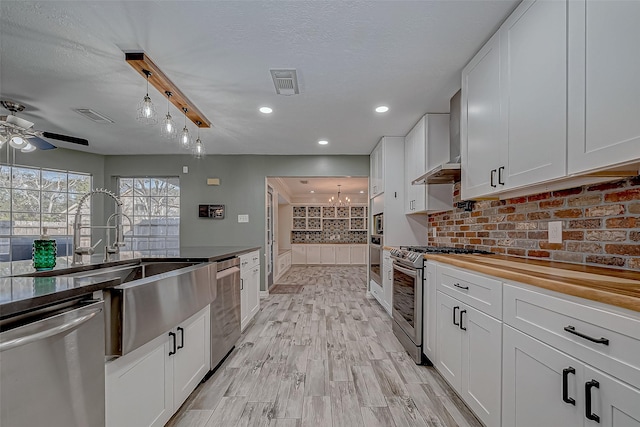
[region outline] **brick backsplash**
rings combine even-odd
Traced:
[[[478,201],[470,213],[454,206],[453,210],[429,215],[429,244],[436,246],[449,246],[479,249],[502,254],[583,264],[602,265],[623,269],[640,270],[640,176],[628,179],[497,201]],[[563,244],[549,244],[547,230],[549,221],[563,221]],[[460,183],[454,185],[454,204],[460,200]],[[432,236],[432,227],[436,227],[437,237]]]

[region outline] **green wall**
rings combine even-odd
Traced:
[[[180,234],[181,246],[227,245],[260,246],[264,255],[265,228],[266,176],[314,176],[319,177],[342,176],[369,176],[369,156],[296,156],[212,155],[198,161],[189,155],[143,155],[139,156],[107,156],[105,160],[105,184],[115,190],[115,177],[120,176],[179,176],[181,188],[181,217]],[[225,220],[200,219],[197,215],[198,204],[222,204],[226,205]],[[207,178],[220,178],[220,186],[206,186]],[[249,223],[237,223],[238,214],[249,214]],[[182,166],[188,166],[189,171],[186,175],[182,173]],[[264,287],[264,268],[262,268],[262,282]]]

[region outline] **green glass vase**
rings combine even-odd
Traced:
[[[50,270],[54,268],[56,264],[56,256],[57,248],[55,240],[35,240],[33,244],[32,258],[33,262],[33,267],[38,271]]]

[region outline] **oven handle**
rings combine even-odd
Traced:
[[[393,264],[393,268],[414,278],[417,278],[417,273],[415,270],[411,270],[401,267],[394,261]]]

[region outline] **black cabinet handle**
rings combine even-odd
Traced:
[[[587,419],[600,423],[600,417],[594,413],[593,414],[591,406],[592,404],[591,393],[591,389],[595,387],[595,388],[599,388],[599,382],[595,380],[592,380],[585,383],[585,393],[586,401],[585,414]]]
[[[243,290],[243,280],[241,277],[241,290]]]
[[[505,168],[506,167],[502,166],[498,169],[498,182],[499,184],[504,185],[505,184],[503,178],[503,172]]]
[[[169,352],[169,356],[176,354],[176,334],[172,332],[169,332],[169,335],[172,339],[172,344],[173,350]]]
[[[467,313],[467,311],[466,310],[462,310],[460,313],[460,324],[459,326],[461,330],[467,330],[467,328],[463,326],[463,314]]]
[[[178,327],[176,331],[180,332],[180,345],[177,346],[177,349],[182,349],[184,346],[184,330],[182,327]]]
[[[456,311],[460,309],[460,307],[459,306],[455,306],[454,308],[453,306],[453,324],[457,326],[460,326],[460,324],[456,322]]]
[[[598,344],[609,345],[609,340],[605,338],[594,338],[585,334],[582,333],[576,330],[574,326],[568,325],[570,326],[563,327],[565,331],[578,336],[582,338]]]
[[[496,188],[494,187],[498,187],[497,186],[494,182],[495,177],[496,169],[492,169],[490,173],[490,183],[491,187]]]
[[[454,283],[453,285],[458,288],[465,290],[467,290],[470,288],[467,286],[463,286],[458,283]]]
[[[572,398],[568,397],[568,375],[570,374],[574,374],[575,376],[575,370],[572,366],[567,368],[563,369],[563,373],[562,394],[563,394],[562,399],[564,402],[575,406],[575,400]]]

